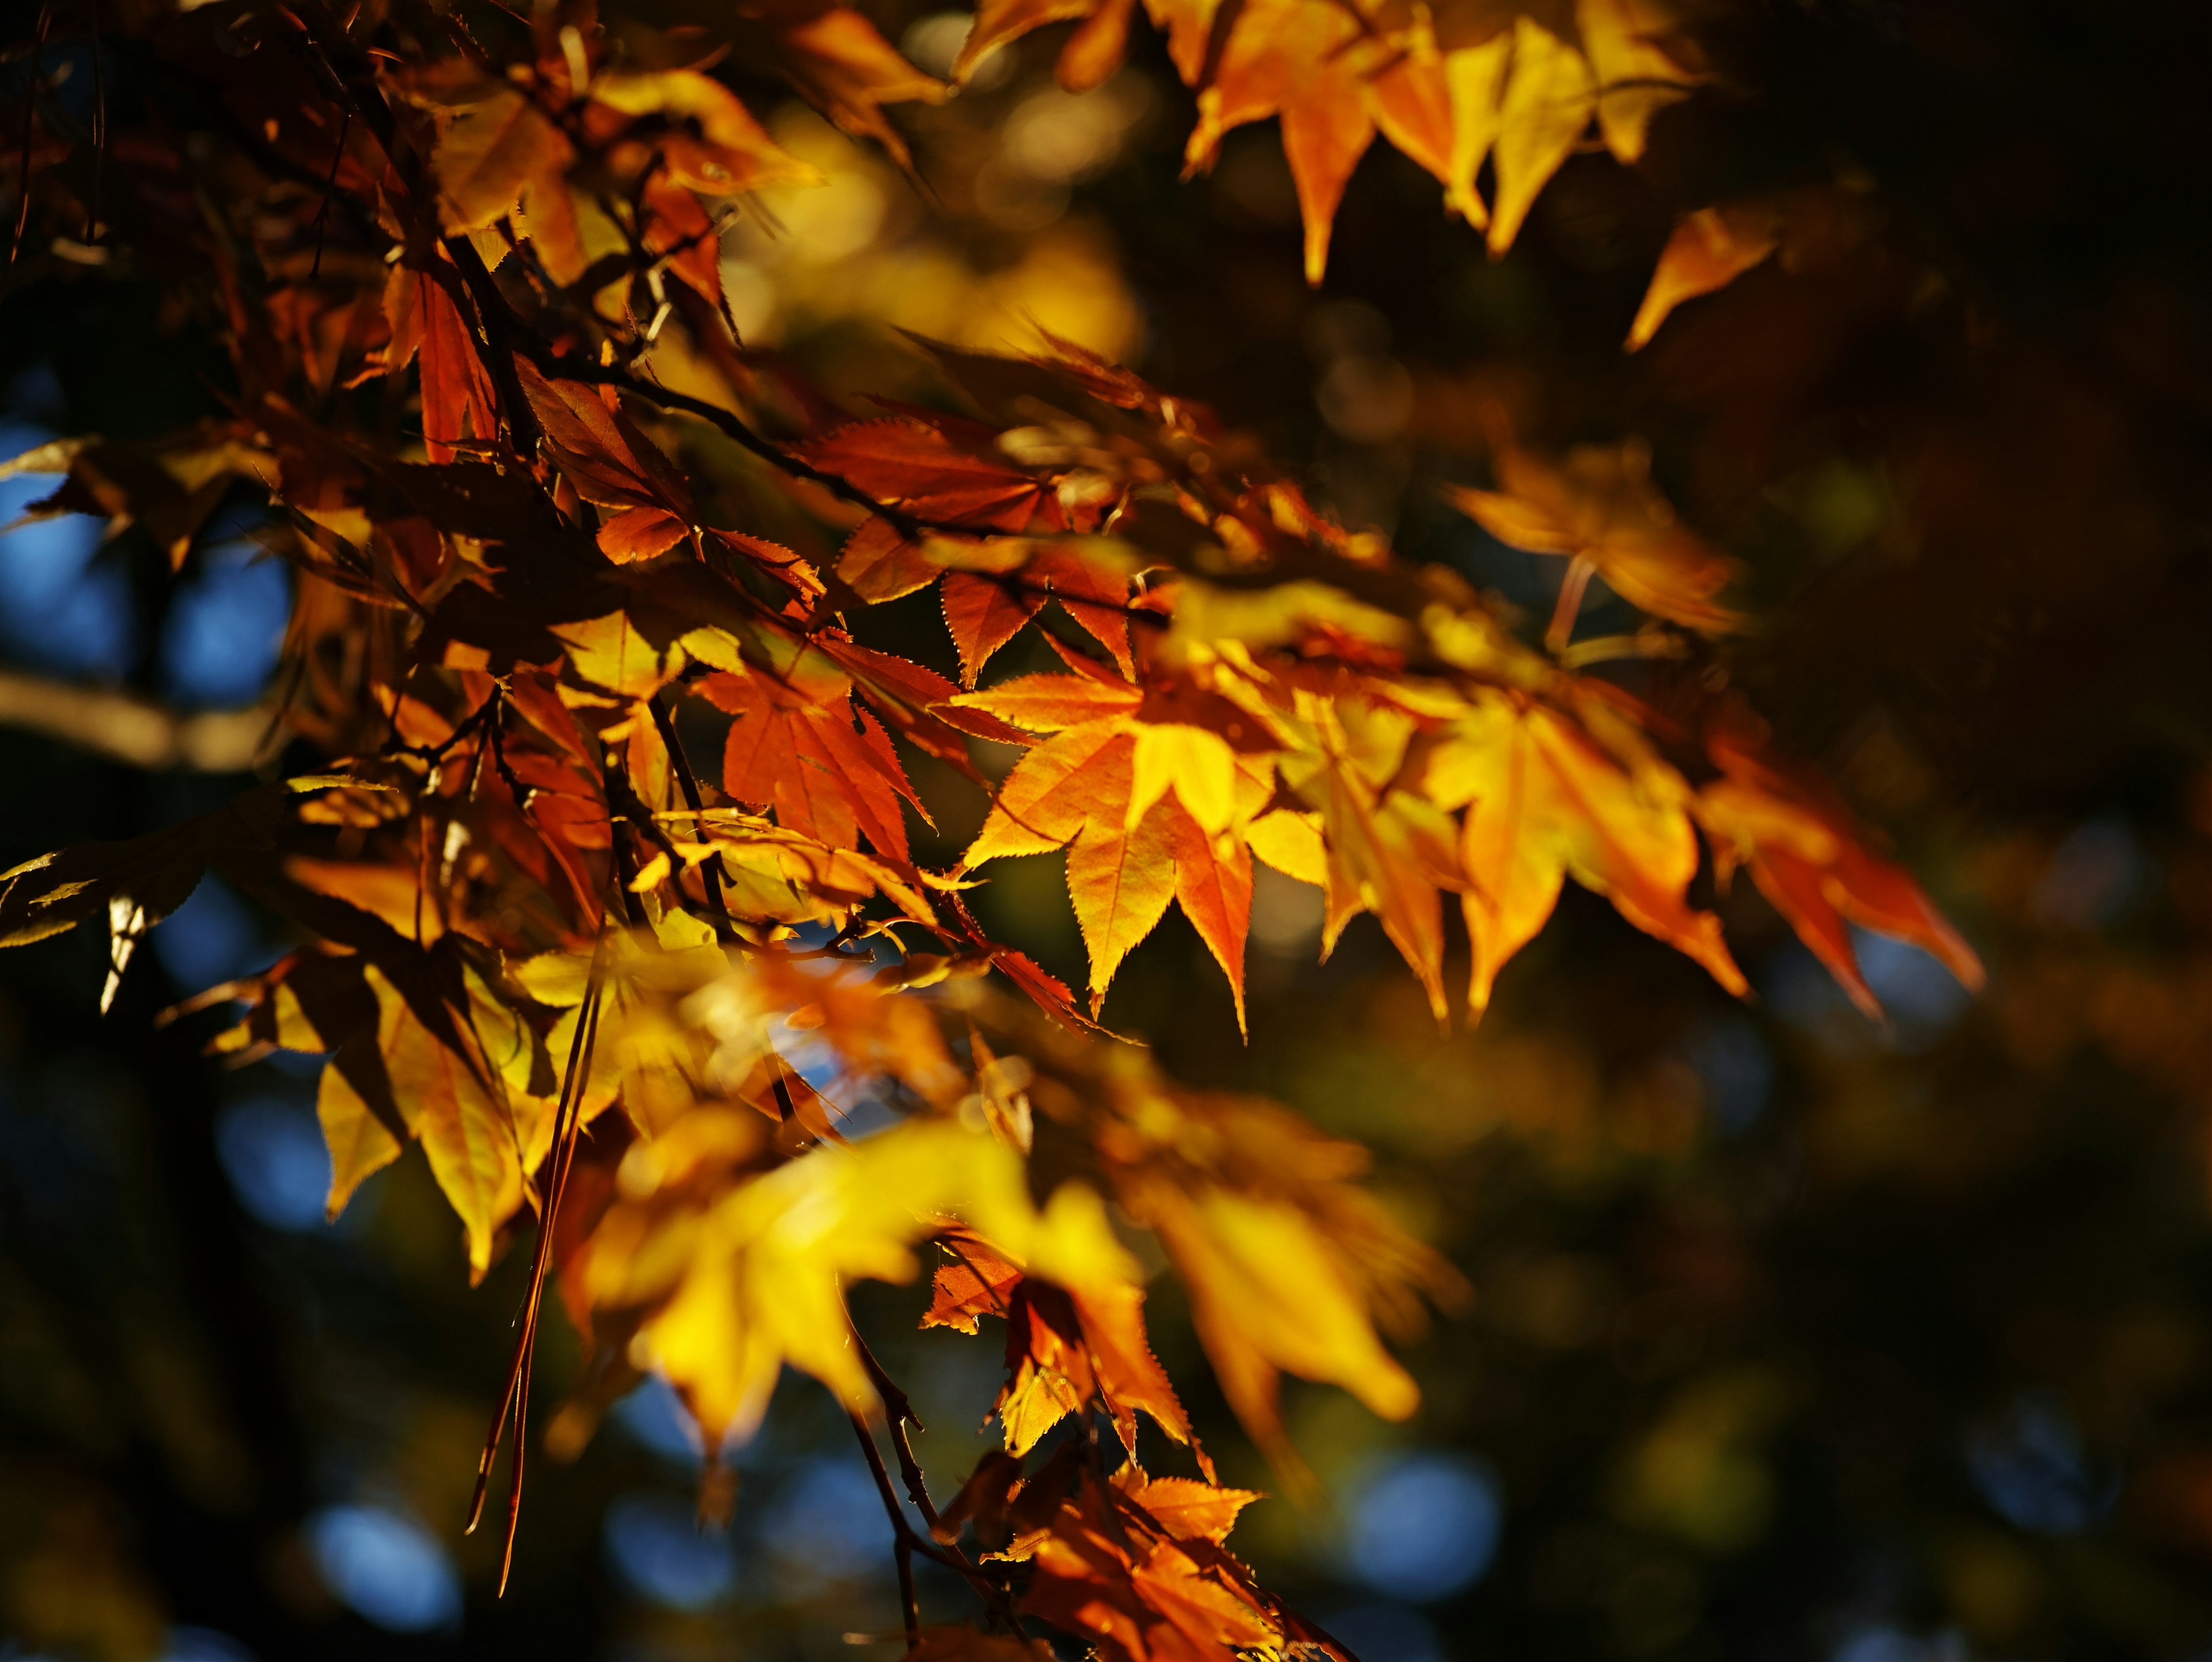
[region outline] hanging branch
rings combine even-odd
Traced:
[[[583,1102],[587,1093],[605,984],[606,939],[603,931],[594,951],[587,977],[586,992],[571,1041],[554,1125],[551,1181],[543,1203],[538,1243],[507,1381],[483,1450],[465,1531],[472,1534],[481,1520],[491,1472],[511,1415],[515,1434],[498,1592],[503,1597],[510,1574],[520,1511],[526,1458],[527,1406],[535,1342],[559,1212],[580,1135]]]
[[[31,180],[37,94],[52,18],[52,4],[50,0],[40,9],[33,47],[27,72],[21,151],[21,160],[18,210],[12,238],[9,261],[11,267],[20,258],[29,217]]]
[[[1019,1616],[1006,1591],[956,1548],[945,1549],[915,1531],[902,1508],[866,1418],[860,1414],[848,1415],[860,1443],[893,1531],[902,1597],[906,1609],[909,1644],[918,1631],[919,1612],[912,1582],[911,1559],[923,1557],[961,1576],[986,1601],[994,1616],[1018,1638],[1027,1636]]]
[[[311,280],[319,277],[325,231],[338,172],[343,161],[352,119],[352,113],[349,107],[342,112],[342,123],[328,178],[325,185],[323,196],[313,225],[315,234],[314,253],[309,274]]]
[[[910,1651],[918,1641],[920,1628],[919,1607],[913,1573],[913,1559],[915,1537],[900,1509],[878,1448],[865,1417],[856,1413],[849,1416],[894,1531],[894,1550],[908,1646]]]
[[[94,149],[94,171],[84,240],[88,247],[96,242],[100,228],[99,211],[103,183],[105,157],[107,143],[107,112],[102,39],[99,11],[99,0],[89,0],[91,52],[94,87],[94,107],[92,140]]]
[[[389,105],[349,39],[318,0],[300,0],[295,9],[286,12],[301,24],[312,49],[309,56],[332,88],[343,111],[362,119],[422,210],[435,215],[434,194],[418,156],[398,142],[396,122]],[[497,391],[501,416],[516,454],[526,458],[535,452],[539,435],[536,417],[523,393],[513,363],[517,351],[507,307],[474,246],[465,236],[441,235],[439,241],[459,272],[474,314],[472,333]]]

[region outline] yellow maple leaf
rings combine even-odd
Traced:
[[[1041,1209],[1030,1202],[1024,1161],[1001,1141],[947,1118],[898,1126],[856,1145],[825,1144],[763,1175],[720,1193],[703,1210],[656,1215],[643,1179],[588,1250],[581,1282],[593,1305],[655,1306],[637,1330],[632,1360],[661,1371],[683,1394],[712,1443],[731,1432],[744,1439],[757,1428],[779,1373],[787,1363],[815,1375],[855,1412],[876,1412],[880,1403],[853,1342],[844,1289],[860,1278],[903,1282],[916,1273],[913,1244],[956,1222],[964,1224],[1024,1259],[1036,1273],[1071,1288],[1127,1286],[1135,1273],[1093,1191],[1064,1184]]]

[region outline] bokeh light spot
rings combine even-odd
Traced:
[[[263,691],[276,666],[291,609],[290,581],[283,562],[266,557],[251,542],[230,541],[208,547],[173,594],[161,642],[161,670],[169,697],[180,705],[230,708],[251,704]]]
[[[181,992],[191,994],[264,967],[278,955],[276,948],[264,941],[257,918],[241,898],[218,877],[204,876],[185,903],[152,929],[149,941],[155,957]]]
[[[115,679],[127,673],[138,653],[136,618],[127,573],[118,562],[98,559],[104,530],[98,519],[66,514],[17,526],[0,538],[0,644],[17,661],[65,676]],[[63,482],[58,476],[28,474],[0,479],[0,526],[14,524],[33,502],[50,495]],[[0,425],[0,460],[12,459],[54,437],[50,432],[17,424]]]
[[[787,1480],[777,1496],[762,1532],[781,1569],[799,1580],[817,1582],[842,1580],[879,1568],[890,1542],[880,1500],[867,1473],[855,1462],[824,1457],[809,1462]]]
[[[2118,1478],[2097,1470],[2083,1448],[2072,1421],[2057,1401],[2037,1393],[2016,1400],[2001,1421],[1969,1436],[1965,1451],[1966,1464],[1976,1485],[1992,1508],[2015,1526],[2033,1534],[2061,1538],[2086,1532],[2105,1519],[2118,1495]]]
[[[272,1229],[297,1233],[322,1227],[331,1176],[331,1160],[320,1129],[313,1115],[273,1098],[256,1097],[226,1106],[216,1122],[217,1154],[241,1204],[258,1221]]]
[[[1346,1556],[1356,1577],[1380,1592],[1415,1604],[1441,1599],[1473,1584],[1486,1570],[1496,1551],[1502,1523],[1501,1498],[1494,1478],[1478,1464],[1456,1455],[1425,1451],[1407,1456],[1377,1471],[1357,1488],[1347,1510]]]
[[[726,1537],[701,1532],[692,1510],[668,1495],[635,1493],[617,1499],[607,1510],[604,1536],[607,1557],[622,1581],[637,1596],[665,1608],[686,1610],[702,1610],[725,1598],[734,1587],[737,1567]]]
[[[440,1543],[416,1522],[386,1508],[371,1505],[348,1505],[325,1508],[308,1519],[306,1534],[316,1569],[333,1596],[370,1622],[394,1632],[421,1633],[454,1626],[461,1613],[461,1589],[452,1562]]]
[[[171,1627],[165,1636],[160,1662],[258,1662],[253,1652],[231,1635],[216,1629],[196,1626]]]
[[[657,1455],[681,1464],[696,1464],[703,1456],[703,1440],[697,1425],[666,1380],[652,1375],[617,1402],[611,1416],[623,1433]]]

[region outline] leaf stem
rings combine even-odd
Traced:
[[[1556,655],[1566,652],[1589,581],[1595,572],[1595,566],[1585,557],[1578,555],[1571,558],[1561,586],[1554,612],[1545,636],[1546,647]]]

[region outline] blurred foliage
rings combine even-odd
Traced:
[[[1798,753],[1820,757],[1976,943],[1992,983],[1973,1004],[1909,951],[1868,959],[1894,1025],[1878,1030],[1833,991],[1747,885],[1723,903],[1759,996],[1741,1005],[1584,895],[1513,965],[1478,1031],[1443,1032],[1370,918],[1320,967],[1297,886],[1261,885],[1245,1047],[1218,971],[1179,920],[1137,950],[1106,1008],[1189,1082],[1265,1089],[1375,1149],[1390,1203],[1468,1274],[1474,1301],[1406,1353],[1426,1398],[1416,1422],[1389,1428],[1337,1393],[1292,1388],[1291,1424],[1329,1501],[1256,1507],[1237,1539],[1266,1575],[1379,1662],[1468,1657],[2180,1657],[2212,1641],[2212,1233],[2205,1221],[2212,1014],[2212,734],[2208,203],[2196,123],[2207,20],[2179,6],[1841,1],[1734,9],[1711,26],[1716,84],[1657,119],[1643,165],[1576,156],[1496,263],[1412,162],[1377,149],[1352,181],[1325,288],[1301,283],[1296,198],[1272,131],[1234,132],[1210,176],[1177,180],[1189,98],[1142,28],[1120,76],[1080,98],[1052,84],[1053,31],[1008,48],[957,100],[900,112],[914,175],[790,106],[770,125],[832,183],[771,196],[726,240],[724,278],[740,328],[836,393],[917,380],[896,330],[1013,346],[1036,324],[1120,356],[1305,463],[1317,499],[1541,615],[1558,574],[1439,507],[1437,484],[1487,481],[1486,410],[1550,447],[1642,434],[1684,515],[1747,560],[1759,630],[1727,660]],[[68,936],[0,961],[0,1654],[115,1657],[463,1655],[821,1658],[897,1623],[877,1514],[835,1406],[794,1379],[741,1471],[728,1545],[689,1531],[696,1462],[660,1398],[635,1398],[573,1464],[540,1464],[513,1589],[491,1600],[492,1548],[457,1535],[525,1264],[465,1288],[458,1227],[414,1159],[379,1177],[338,1228],[285,1223],[246,1175],[312,1089],[274,1064],[223,1074],[198,1055],[211,1018],[156,1027],[159,1008],[263,947],[258,919],[200,900],[154,937],[173,984],[138,981],[99,1020],[100,942]],[[216,407],[222,360],[131,288],[87,271],[10,283],[0,314],[10,422],[143,437]],[[1765,265],[1680,310],[1637,356],[1619,348],[1678,210],[1816,180],[1864,199],[1872,229],[1808,269]],[[1498,1550],[1477,1580],[1411,1607],[1361,1580],[1351,1541],[1378,1470],[1438,1449],[1475,1456],[1504,1500]],[[231,782],[129,773],[41,740],[1,734],[0,861],[172,822],[225,798]],[[343,1503],[414,1520],[459,1568],[462,1614],[402,1634],[343,1607],[314,1531]],[[884,1360],[915,1387],[933,1482],[956,1484],[988,1441],[971,1425],[997,1374],[992,1347],[925,1332]],[[1082,956],[1052,858],[1015,861],[980,897],[987,923],[1065,974]],[[135,530],[100,552],[138,619],[130,685],[161,692],[167,562]],[[1164,1292],[1154,1336],[1231,1482],[1267,1487]],[[963,20],[889,9],[878,20],[926,67],[948,64]],[[945,655],[925,605],[895,645]],[[550,1385],[571,1383],[574,1345],[549,1329]],[[872,1288],[894,1330],[921,1294]]]

